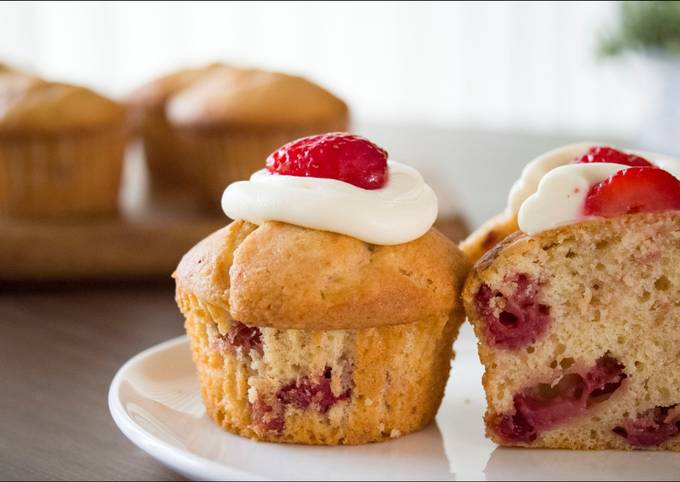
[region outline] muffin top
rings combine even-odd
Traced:
[[[460,307],[458,296],[468,268],[467,260],[451,241],[434,229],[414,241],[394,246],[372,245],[348,236],[276,222],[266,222],[259,226],[242,221],[235,221],[204,240],[185,255],[174,274],[178,289],[190,292],[201,300],[228,309],[233,319],[252,325],[291,329],[352,329],[401,324],[429,319],[441,319]]]
[[[225,127],[268,127],[287,126],[331,121],[347,115],[347,107],[345,103],[320,86],[301,77],[254,69],[232,69],[209,72],[198,80],[169,99],[166,108],[168,119],[175,125],[196,128]]]
[[[43,81],[35,77],[23,75],[0,75],[0,132],[52,132],[68,130],[85,130],[122,124],[125,116],[123,106],[87,88],[63,83]]]
[[[146,110],[164,110],[166,101],[170,96],[192,84],[209,72],[233,70],[233,67],[224,64],[215,63],[200,67],[183,69],[157,78],[146,83],[137,88],[127,97],[126,102],[129,107],[133,109]]]

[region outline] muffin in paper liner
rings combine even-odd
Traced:
[[[157,78],[137,88],[127,99],[133,121],[143,140],[152,186],[158,192],[165,188],[184,189],[203,197],[208,205],[216,205],[224,188],[231,182],[246,179],[255,171],[263,167],[262,162],[276,148],[299,137],[331,131],[347,130],[348,124],[348,108],[344,102],[322,87],[302,77],[282,73],[216,63],[176,71]]]
[[[85,87],[49,81],[21,73],[0,74],[0,104],[4,105],[0,113],[0,214],[13,217],[34,217],[39,218],[106,215],[116,213],[126,137],[125,112],[121,105]]]
[[[288,330],[252,327],[233,321],[225,310],[200,300],[192,294],[179,290],[177,297],[186,319],[186,327],[199,376],[202,396],[209,416],[225,429],[243,436],[264,441],[328,445],[369,443],[397,437],[422,429],[432,421],[442,400],[452,357],[452,346],[459,325],[446,319],[421,321],[408,324],[351,330]]]
[[[28,218],[109,215],[116,213],[118,206],[118,197],[125,145],[125,133],[122,127],[77,132],[0,135],[0,213],[11,217]]]
[[[174,190],[178,188],[187,189],[189,185],[187,179],[190,166],[178,153],[175,131],[168,122],[165,111],[165,104],[171,96],[197,81],[209,72],[230,71],[232,67],[218,62],[203,66],[181,69],[153,79],[141,85],[128,95],[125,100],[128,110],[129,119],[135,134],[142,142],[146,162],[150,175],[151,186],[155,193]]]
[[[420,239],[400,246],[374,247],[345,236],[278,223],[265,223],[260,227],[237,220],[200,243],[185,255],[174,276],[177,283],[176,300],[183,315],[207,413],[217,424],[231,432],[260,441],[325,445],[360,444],[395,438],[422,429],[433,420],[443,397],[453,354],[452,346],[464,318],[458,296],[468,266],[463,256],[451,242],[433,229]],[[311,273],[309,267],[291,260],[286,274],[275,268],[291,249],[305,254],[314,245],[320,256],[337,256],[344,274],[323,265]],[[271,299],[250,292],[248,286],[237,286],[242,276],[267,276],[269,287],[251,278],[255,286],[276,293]],[[252,254],[273,270],[270,274],[263,273],[249,259]],[[421,259],[422,264],[400,272],[392,263],[409,263]],[[257,317],[258,310],[265,310],[276,319],[272,324]],[[232,301],[245,310],[254,309],[252,317],[240,316]],[[280,282],[291,277],[307,280],[307,285]],[[367,263],[353,264],[366,254],[372,259]],[[298,296],[286,296],[287,290],[303,290]],[[286,303],[278,316],[275,305]],[[269,243],[270,251],[260,249],[263,243]],[[322,279],[328,279],[333,285],[322,286]],[[326,293],[317,298],[317,288]],[[280,259],[269,260],[270,252]],[[287,320],[284,311],[295,317]]]

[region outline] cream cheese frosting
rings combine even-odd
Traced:
[[[535,193],[529,196],[522,204],[518,212],[518,224],[521,231],[530,235],[585,218],[583,214],[583,209],[588,192],[592,186],[610,177],[619,171],[628,168],[624,165],[609,163],[564,164],[547,173],[540,181]]]
[[[388,160],[388,180],[381,189],[366,190],[338,180],[330,179],[271,174],[265,169],[255,172],[248,181],[236,182],[227,187],[222,198],[222,207],[226,215],[233,219],[242,219],[258,225],[266,221],[279,221],[314,229],[334,232],[357,238],[368,243],[382,245],[392,245],[404,243],[417,239],[428,231],[436,220],[438,209],[437,197],[431,188],[426,184],[418,171],[404,164]]]
[[[581,143],[558,148],[534,159],[524,169],[521,178],[514,184],[509,197],[507,210],[510,215],[517,214],[518,226],[522,232],[531,235],[562,225],[581,221],[589,218],[582,213],[587,195],[592,186],[607,179],[619,171],[631,167],[623,164],[605,163],[592,163],[568,164],[573,160],[583,155],[593,146],[607,144]],[[655,153],[635,151],[626,151],[645,158],[658,167],[665,170],[680,180],[680,161],[671,157]]]
[[[585,154],[592,147],[599,144],[594,143],[584,142],[560,147],[552,150],[535,158],[526,165],[523,170],[520,177],[512,186],[508,199],[507,211],[509,215],[513,215],[517,214],[523,202],[537,190],[540,181],[548,172],[559,166],[567,164],[573,160]]]

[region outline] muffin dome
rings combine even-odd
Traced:
[[[279,328],[346,329],[401,324],[416,320],[448,316],[454,307],[457,288],[451,281],[460,279],[467,268],[467,262],[451,242],[434,229],[413,242],[392,246],[371,245],[347,236],[275,222],[268,222],[259,227],[240,220],[207,238],[188,253],[179,265],[175,275],[178,285],[219,306],[229,306],[233,318],[258,326],[270,326]],[[304,286],[320,287],[319,291],[305,290]],[[298,287],[289,292],[284,287]]]
[[[169,97],[187,87],[198,80],[203,77],[209,72],[218,70],[223,71],[232,70],[233,68],[224,64],[214,63],[206,66],[193,68],[188,68],[164,75],[144,84],[133,91],[126,99],[126,103],[132,111],[139,110],[165,110],[165,104]]]
[[[347,114],[347,107],[345,103],[318,85],[303,78],[276,72],[270,72],[254,69],[233,69],[227,72],[210,72],[199,81],[180,92],[169,101],[167,108],[167,114],[170,121],[181,126],[205,127],[218,126],[287,126],[312,122],[322,122],[336,119]]]
[[[5,82],[10,93],[8,101],[0,106],[0,131],[43,131],[88,130],[117,125],[124,121],[124,110],[121,105],[84,87],[54,82],[41,81],[34,78],[22,76],[10,76]],[[4,81],[0,77],[0,85]]]

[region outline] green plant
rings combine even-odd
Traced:
[[[604,36],[600,43],[600,53],[609,56],[618,55],[627,51],[644,52],[655,51],[680,57],[680,1],[625,1],[619,3],[619,21],[618,28]]]

